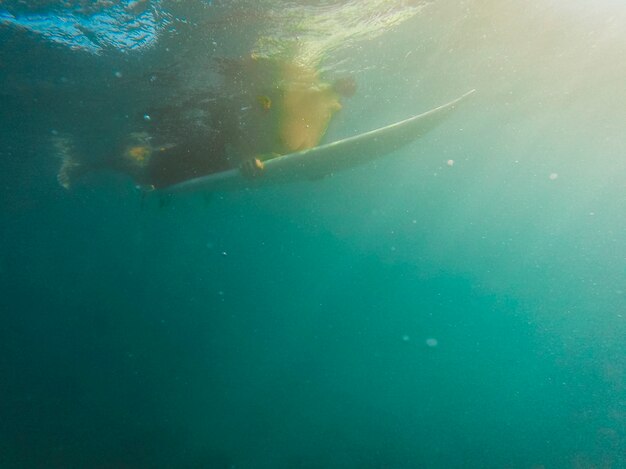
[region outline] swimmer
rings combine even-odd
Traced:
[[[288,62],[251,56],[242,60],[224,60],[220,62],[225,84],[203,98],[194,97],[175,105],[164,106],[148,113],[143,112],[140,129],[124,138],[110,155],[97,158],[80,157],[90,152],[78,150],[82,143],[75,137],[62,137],[55,140],[56,153],[63,159],[57,180],[63,187],[70,188],[77,179],[94,170],[112,170],[129,174],[140,187],[159,189],[191,179],[238,167],[246,178],[257,178],[263,174],[264,162],[279,156],[315,147],[320,143],[332,118],[342,108],[340,98],[353,95],[355,88],[354,80],[346,78],[330,83],[323,81],[315,69]]]

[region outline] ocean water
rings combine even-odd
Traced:
[[[506,0],[314,2],[175,2],[23,2],[10,0],[0,3],[0,468],[626,468],[626,5],[616,0]],[[216,83],[215,58],[251,54],[293,58],[319,67],[327,77],[351,74],[359,88],[330,125],[325,142],[347,137],[426,111],[474,88],[478,91],[435,130],[403,149],[376,162],[320,180],[225,193],[178,195],[162,205],[154,193],[143,199],[129,177],[111,173],[93,174],[67,192],[56,183],[59,161],[50,142],[60,134],[77,134],[100,155],[156,102]]]

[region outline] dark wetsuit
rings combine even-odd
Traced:
[[[155,117],[147,127],[149,137],[149,159],[142,164],[138,164],[130,158],[121,158],[120,161],[124,171],[130,173],[139,184],[162,188],[187,180],[230,169],[233,165],[229,160],[227,153],[227,143],[232,139],[233,125],[229,113],[224,112],[225,103],[212,99],[209,112],[193,119],[185,115],[186,110],[181,107],[165,109],[166,114],[161,117],[155,111]],[[132,148],[135,143],[131,139],[122,155],[128,154],[128,148]],[[198,104],[185,104],[190,107]]]
[[[150,161],[142,175],[143,183],[159,188],[166,187],[186,180],[229,169],[231,165],[227,159],[225,142],[217,134],[214,138],[205,138],[185,141],[170,148],[155,149]]]

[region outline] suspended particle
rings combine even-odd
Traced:
[[[438,344],[438,340],[434,338],[427,338],[425,342],[428,347],[436,347]]]

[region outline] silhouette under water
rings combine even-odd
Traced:
[[[70,134],[53,137],[55,150],[62,162],[57,178],[63,188],[70,189],[82,177],[94,171],[111,170],[127,173],[139,185],[153,189],[159,189],[191,179],[239,167],[251,177],[262,175],[263,162],[274,157],[313,148],[320,143],[334,114],[341,109],[340,97],[354,94],[357,86],[352,78],[346,77],[336,80],[334,84],[323,82],[315,69],[294,63],[251,56],[243,59],[222,59],[218,61],[223,83],[212,90],[183,99],[175,94],[176,102],[165,106],[156,107],[143,114],[143,122],[117,142],[109,142],[108,154],[89,158],[91,141],[81,141],[80,135]],[[253,159],[258,167],[257,172],[247,171],[245,163]]]

